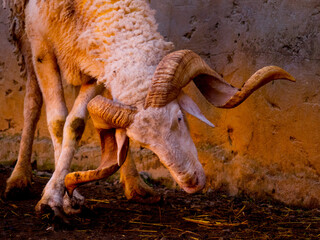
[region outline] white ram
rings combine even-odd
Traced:
[[[129,137],[158,155],[159,159],[169,170],[175,180],[185,191],[192,193],[202,189],[205,183],[204,171],[198,159],[197,152],[189,132],[182,109],[213,126],[202,114],[194,102],[181,91],[192,80],[209,102],[218,107],[228,108],[235,107],[243,101],[254,91],[268,82],[277,79],[294,80],[292,76],[279,67],[270,66],[259,70],[248,80],[240,90],[227,83],[196,54],[188,50],[179,51],[168,54],[173,48],[172,44],[165,41],[157,31],[154,14],[145,0],[66,0],[60,1],[30,0],[25,9],[25,18],[27,35],[31,45],[33,64],[46,105],[48,125],[55,148],[55,172],[45,188],[42,198],[35,208],[40,212],[47,205],[58,214],[63,204],[63,198],[66,186],[69,196],[74,196],[74,189],[80,184],[107,177],[116,171],[124,162],[127,154]],[[102,151],[102,160],[99,169],[85,172],[68,173],[77,142],[81,136],[87,112],[87,105],[95,126],[100,134]],[[59,72],[70,84],[82,86],[71,112],[67,115]],[[99,95],[99,83],[111,92],[112,100]],[[62,140],[61,133],[56,131],[56,126],[65,121]]]

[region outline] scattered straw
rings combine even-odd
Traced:
[[[213,225],[210,221],[206,220],[193,219],[184,217],[182,218],[186,221],[195,223],[203,225],[211,226]]]
[[[131,229],[127,230],[123,230],[126,232],[135,232],[150,233],[157,233],[159,232],[155,230],[151,230],[139,229]]]
[[[19,214],[18,214],[12,210],[10,210],[10,212],[17,216],[19,216]]]
[[[165,225],[158,223],[148,223],[135,221],[131,221],[128,223],[135,224],[147,225],[151,226],[166,227],[169,225]]]
[[[86,201],[93,202],[103,203],[108,204],[111,202],[107,200],[92,199],[86,199]]]
[[[199,219],[195,219],[183,217],[184,220],[190,222],[196,223],[201,225],[210,226],[229,226],[233,227],[236,226],[247,225],[248,223],[248,221],[247,220],[240,223],[228,223],[224,220],[218,221],[212,221]]]
[[[9,204],[10,206],[16,209],[18,208],[18,206],[14,204]]]

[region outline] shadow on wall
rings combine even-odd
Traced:
[[[208,177],[207,189],[225,188],[232,194],[243,192],[260,197],[271,196],[288,204],[316,207],[320,205],[320,187],[319,183],[320,163],[320,46],[320,1],[312,0],[305,3],[295,0],[273,1],[223,1],[203,0],[199,1],[181,0],[167,0],[159,1],[151,0],[151,6],[156,9],[160,32],[176,45],[176,49],[191,49],[205,58],[207,62],[229,82],[238,87],[242,85],[248,77],[258,69],[267,65],[277,65],[287,70],[298,80],[295,84],[279,81],[267,85],[258,91],[245,102],[235,109],[229,110],[212,108],[193,85],[187,87],[186,91],[195,101],[208,119],[215,124],[216,128],[212,129],[191,116],[188,116],[192,136],[197,146],[200,158]],[[7,40],[8,36],[7,12],[0,8],[0,49],[0,99],[4,104],[1,109],[0,128],[0,141],[3,147],[0,151],[1,162],[13,162],[17,157],[22,126],[23,98],[25,91],[24,80],[19,77],[19,68],[12,52],[13,48]],[[100,158],[98,139],[90,120],[74,161],[74,168],[88,169],[98,165]],[[36,160],[39,168],[47,168],[53,161],[53,151],[48,151],[51,146],[44,113],[38,125],[34,147],[33,160]],[[140,147],[133,144],[139,170],[149,171],[153,178],[168,178],[169,174],[160,164],[155,156],[147,150],[140,151]],[[72,87],[67,87],[68,105],[72,103],[77,90]]]

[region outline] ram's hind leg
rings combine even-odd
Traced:
[[[22,48],[25,61],[27,74],[26,93],[24,100],[24,122],[21,139],[18,160],[14,169],[10,177],[7,181],[7,184],[5,192],[5,197],[10,198],[19,198],[27,196],[30,190],[32,177],[31,160],[32,150],[32,146],[37,123],[41,112],[42,101],[42,97],[41,93],[32,64],[31,53],[29,48],[29,44],[24,40]]]
[[[125,162],[121,167],[120,170],[121,182],[123,185],[124,191],[127,198],[129,200],[142,203],[154,203],[159,201],[160,200],[160,196],[155,193],[152,188],[145,183],[140,176],[136,168],[136,166],[132,158],[129,149],[128,153],[127,158]]]

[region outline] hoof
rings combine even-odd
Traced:
[[[38,217],[45,221],[51,222],[49,223],[52,224],[53,230],[57,230],[66,229],[70,228],[71,224],[70,221],[66,215],[63,211],[61,207],[52,207],[46,204],[38,204],[36,207],[36,212]]]
[[[66,214],[69,215],[79,214],[82,210],[82,208],[84,205],[85,198],[76,190],[75,190],[72,197],[69,197],[69,196],[66,192],[63,199],[63,209]]]
[[[31,191],[31,178],[23,177],[18,178],[14,177],[10,177],[7,181],[6,190],[5,188],[4,197],[6,199],[15,199],[13,200],[27,199],[31,197],[33,195]]]
[[[51,191],[45,191],[44,189],[44,193],[41,199],[37,204],[35,208],[36,212],[39,215],[46,214],[50,213],[49,214],[53,213],[56,216],[62,216],[63,210],[62,200],[63,192],[61,195],[59,192]]]
[[[161,199],[161,198],[158,194],[154,192],[154,190],[143,181],[140,176],[136,176],[138,177],[126,178],[124,179],[123,184],[125,195],[126,196],[128,200],[140,203],[149,204],[158,203]]]

